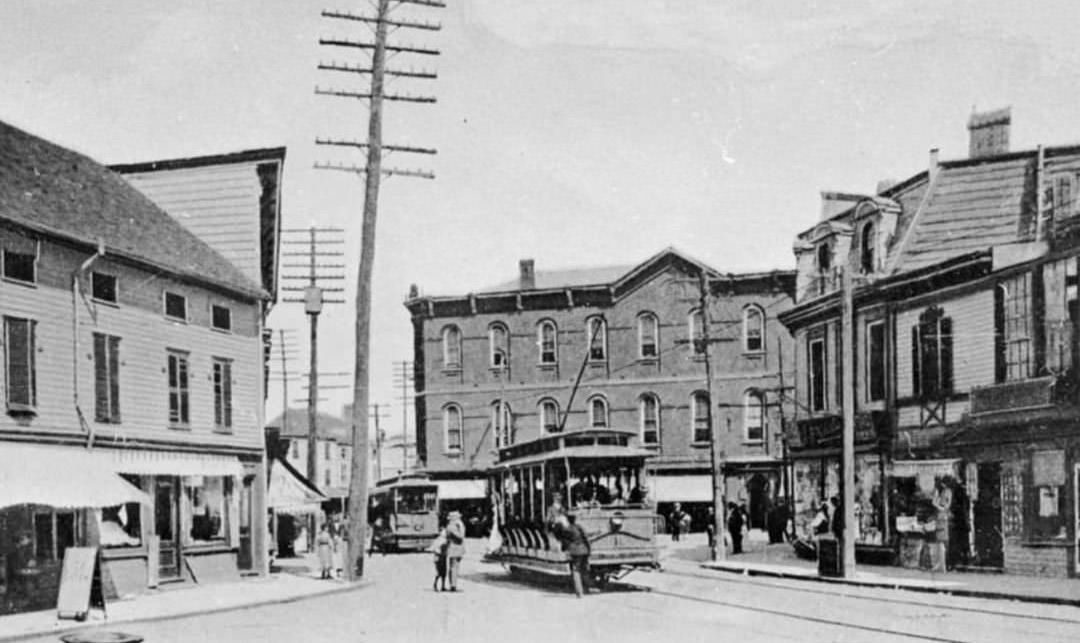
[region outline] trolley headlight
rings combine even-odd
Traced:
[[[609,520],[609,524],[611,532],[617,532],[621,530],[623,526],[624,518],[623,514],[620,512],[616,512]]]

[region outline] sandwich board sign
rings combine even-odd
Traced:
[[[97,547],[70,547],[65,550],[57,604],[57,619],[73,619],[81,621],[86,619],[90,610],[95,607],[105,611],[105,602],[101,576],[100,558]]]

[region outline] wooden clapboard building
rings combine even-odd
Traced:
[[[1008,150],[1009,110],[972,115],[969,158],[943,162],[932,149],[928,169],[870,196],[828,194],[821,222],[797,237],[798,302],[780,317],[795,336],[797,360],[797,418],[787,433],[794,460],[798,522],[803,529],[817,502],[839,492],[839,448],[842,408],[839,268],[853,277],[856,446],[856,539],[865,552],[887,549],[899,564],[922,568],[978,567],[1049,576],[1075,576],[1080,570],[1077,503],[1080,498],[1080,396],[1077,287],[1080,217],[1074,197],[1080,166],[1080,146],[1055,146],[1012,152]]]
[[[0,613],[47,607],[55,602],[59,566],[67,546],[88,545],[101,547],[107,593],[129,594],[163,582],[202,582],[266,571],[265,480],[263,433],[264,365],[263,321],[274,291],[262,263],[267,246],[257,242],[247,267],[239,256],[228,258],[187,227],[118,174],[84,156],[0,122],[0,308],[3,367],[0,371]],[[277,171],[251,171],[249,201],[231,204],[259,241],[265,218],[272,218],[275,237],[282,150],[270,162]],[[228,190],[205,182],[188,194],[202,194],[202,212],[228,196]]]

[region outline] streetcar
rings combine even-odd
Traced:
[[[589,537],[591,549],[590,566],[595,582],[600,585],[640,568],[659,569],[659,552],[655,532],[655,508],[647,497],[646,462],[654,453],[631,445],[634,433],[608,429],[586,429],[546,436],[499,449],[498,463],[488,471],[497,528],[487,560],[501,564],[513,574],[528,571],[551,575],[569,575],[569,560],[556,534],[559,510],[551,508],[556,496]]]
[[[384,552],[410,550],[424,550],[434,542],[439,532],[439,512],[438,485],[425,475],[409,475],[382,482],[373,489],[370,495],[369,521],[372,525],[372,549]]]

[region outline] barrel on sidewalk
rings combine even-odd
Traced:
[[[839,540],[830,536],[823,536],[817,540],[818,568],[819,575],[823,577],[843,577],[843,565]]]

